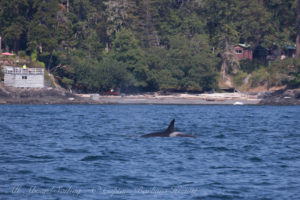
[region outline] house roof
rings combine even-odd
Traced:
[[[241,44],[241,43],[235,46],[240,46],[244,48],[250,48],[251,46],[247,44]]]
[[[284,48],[290,50],[296,50],[296,45],[286,44],[282,46]]]

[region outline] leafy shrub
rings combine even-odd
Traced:
[[[48,52],[44,52],[38,55],[38,60],[44,63],[47,68],[51,69],[60,64],[62,63],[59,63],[59,58],[61,54],[61,52],[59,51],[57,51],[53,53],[52,54]]]
[[[19,57],[24,58],[26,57],[26,52],[24,51],[19,51],[18,53]]]
[[[33,51],[31,55],[31,59],[33,62],[37,60],[37,58],[38,54],[36,50],[34,51]]]
[[[256,60],[241,60],[240,62],[240,66],[241,70],[247,73],[251,73],[256,70],[260,68],[262,66],[267,66],[268,63],[267,62],[263,60],[259,60],[255,59]]]
[[[295,78],[288,83],[288,87],[291,88],[299,88],[300,86],[300,72]]]
[[[237,86],[239,86],[243,85],[243,83],[248,74],[245,72],[241,70],[239,71],[235,74],[232,76],[234,84]]]
[[[283,60],[277,60],[269,64],[271,65],[268,67],[268,71],[270,75],[270,77],[269,82],[270,86],[278,86],[283,85],[287,83],[292,79],[294,79],[295,75],[294,75],[297,70],[296,69],[297,64],[297,60],[293,59],[287,59]]]
[[[300,59],[295,59],[294,62],[294,70],[290,75],[292,80],[289,80],[287,83],[288,87],[291,88],[299,88],[300,86]]]
[[[68,88],[72,88],[72,86],[74,82],[74,81],[65,77],[63,77],[61,81],[64,86],[64,87]]]
[[[263,85],[268,82],[269,74],[266,69],[262,67],[263,68],[260,68],[252,73],[252,75],[250,79],[251,85],[252,87],[256,87],[262,85]]]
[[[30,67],[39,68],[45,68],[45,64],[44,63],[39,61],[35,61],[35,62],[30,63]]]

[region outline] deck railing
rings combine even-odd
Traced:
[[[44,74],[44,69],[40,68],[29,68],[25,69],[16,67],[10,68],[5,68],[5,66],[3,70],[4,74],[14,74],[31,75],[40,75]]]

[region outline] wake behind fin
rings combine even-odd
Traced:
[[[174,127],[175,119],[173,119],[170,123],[166,131],[167,133],[171,133],[174,132]]]

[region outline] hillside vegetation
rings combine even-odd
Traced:
[[[145,0],[0,0],[0,35],[2,39],[2,51],[14,51],[21,57],[28,57],[44,63],[46,69],[54,75],[64,87],[83,92],[100,92],[112,89],[119,89],[123,92],[152,91],[164,90],[169,91],[187,91],[200,92],[218,89],[218,84],[223,78],[224,73],[232,79],[234,86],[244,90],[262,85],[269,87],[287,84],[291,87],[300,87],[300,63],[295,59],[269,62],[265,60],[241,61],[234,59],[232,55],[232,46],[239,43],[250,45],[252,50],[259,46],[269,50],[274,46],[292,45],[299,41],[300,6],[296,0]],[[297,58],[299,53],[297,43]]]

